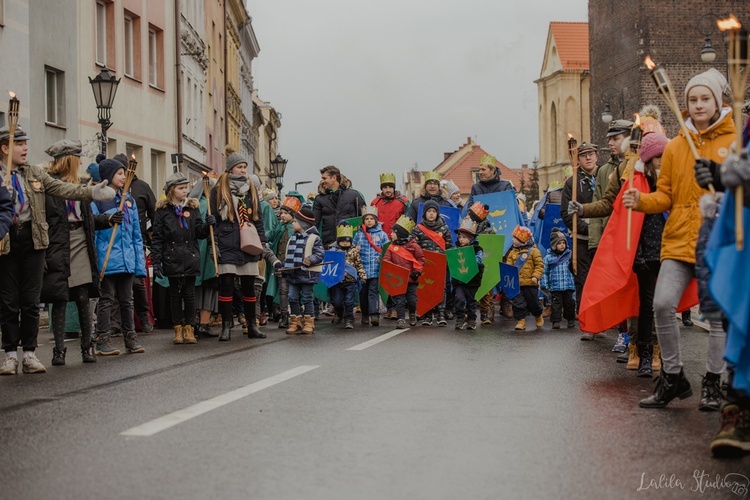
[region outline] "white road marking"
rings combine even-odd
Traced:
[[[405,332],[409,330],[409,327],[404,329],[397,329],[368,341],[349,348],[346,350],[353,351],[360,351],[384,341],[395,336]]]
[[[315,369],[320,366],[300,366],[279,374],[248,385],[177,411],[129,429],[120,434],[126,436],[151,436],[155,434],[225,405],[267,388],[298,376]]]

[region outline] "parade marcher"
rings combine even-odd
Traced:
[[[346,329],[354,329],[354,303],[358,285],[365,283],[367,279],[367,275],[363,266],[360,254],[360,248],[353,244],[353,227],[347,221],[342,221],[337,228],[337,240],[336,247],[345,253],[345,275],[343,280],[330,288],[331,299],[335,314],[333,324],[340,324],[343,318]]]
[[[218,310],[218,284],[217,271],[214,264],[211,238],[197,240],[200,256],[199,273],[196,277],[195,286],[195,306],[198,318],[198,324],[195,334],[196,338],[210,338],[220,336],[211,329],[211,315]],[[200,217],[206,222],[208,214],[208,206],[203,182],[197,182],[187,197],[198,200]],[[215,185],[215,179],[209,177],[209,187]]]
[[[537,328],[541,328],[544,323],[542,306],[539,299],[538,290],[544,271],[544,259],[534,243],[531,231],[526,226],[516,226],[513,232],[513,245],[508,251],[504,259],[504,263],[516,266],[519,270],[520,293],[511,299],[514,317],[518,321],[514,329],[522,331],[526,329],[526,317],[529,312],[534,316]]]
[[[167,180],[164,187],[165,198],[157,202],[152,237],[152,250],[151,255],[155,278],[168,277],[172,318],[174,333],[173,344],[197,344],[194,327],[196,309],[195,302],[195,281],[200,272],[201,261],[198,240],[209,237],[209,227],[215,225],[216,221],[214,215],[206,216],[205,224],[201,216],[199,200],[187,197],[189,180],[180,172],[175,172]]]
[[[445,198],[450,202],[453,207],[463,211],[464,204],[461,198],[461,192],[459,187],[451,180],[442,180],[441,183],[441,187],[445,193]]]
[[[440,206],[433,200],[429,200],[424,204],[422,220],[417,224],[412,232],[412,235],[417,243],[423,250],[431,251],[445,254],[447,249],[453,248],[452,237],[451,239],[450,230],[445,222],[440,216]],[[437,326],[447,326],[447,321],[445,315],[445,293],[441,302],[422,317],[422,326],[430,326],[436,321]]]
[[[364,208],[363,223],[359,231],[354,235],[354,243],[360,250],[360,257],[365,270],[366,278],[363,282],[359,300],[362,316],[360,322],[364,325],[378,326],[380,321],[379,310],[380,298],[378,290],[378,283],[380,271],[382,248],[388,243],[389,239],[378,219],[378,209],[374,206],[369,206]]]
[[[315,224],[320,230],[320,237],[325,247],[329,249],[336,241],[336,227],[340,221],[358,217],[362,214],[362,209],[366,204],[363,195],[352,188],[348,179],[343,176],[338,168],[334,166],[327,166],[320,170],[324,193],[316,196],[312,209],[315,217]]]
[[[264,326],[268,323],[268,319],[273,311],[273,302],[266,299],[266,295],[267,285],[271,275],[274,273],[273,266],[266,266],[266,262],[264,258],[259,264],[260,268],[260,273],[255,283],[256,291],[256,297],[260,297],[256,302],[256,318],[259,326]],[[265,231],[269,235],[279,223],[278,215],[276,209],[279,205],[279,201],[275,191],[267,192],[269,190],[264,190],[260,205]],[[256,184],[256,188],[259,193],[261,184],[260,179],[252,173],[251,178]]]
[[[466,203],[464,207],[471,207],[474,203],[474,196],[514,190],[513,184],[501,178],[501,172],[496,158],[490,155],[486,155],[481,158],[478,175],[480,180],[473,185]]]
[[[377,209],[378,219],[385,234],[390,235],[392,225],[403,215],[409,210],[410,204],[408,198],[396,190],[396,176],[392,173],[384,173],[380,175],[380,186],[381,192],[369,204]],[[391,297],[389,297],[386,304],[386,319],[397,319],[393,301]]]
[[[422,250],[411,235],[415,225],[414,221],[407,216],[401,216],[392,227],[390,236],[391,242],[387,249],[383,259],[386,262],[391,262],[409,270],[409,280],[406,293],[393,296],[397,315],[397,328],[405,328],[405,311],[408,306],[410,326],[415,326],[417,322],[416,313],[418,279],[424,267],[424,255]]]
[[[12,375],[17,373],[18,364],[17,349],[20,344],[24,352],[22,365],[23,373],[44,373],[46,369],[36,356],[39,319],[39,303],[44,271],[45,251],[49,243],[46,218],[45,194],[72,200],[84,201],[112,199],[115,191],[104,182],[92,188],[78,184],[67,183],[49,176],[41,167],[29,165],[26,161],[29,137],[21,127],[15,129],[13,152],[9,147],[10,132],[7,126],[0,129],[0,158],[5,159],[11,153],[11,166],[2,163],[2,176],[0,182],[5,183],[7,174],[11,176],[9,195],[13,204],[13,224],[3,239],[0,257],[0,323],[2,330],[2,347],[6,355],[0,370],[0,375]]]
[[[241,228],[253,226],[263,244],[267,242],[261,213],[259,196],[254,184],[247,176],[248,162],[242,155],[227,147],[226,170],[219,178],[210,195],[211,212],[217,219],[215,234],[218,253],[219,273],[219,311],[222,316],[222,330],[219,341],[231,341],[232,317],[232,306],[235,275],[240,277],[243,307],[247,322],[248,338],[266,338],[265,334],[258,330],[255,320],[256,312],[255,278],[259,275],[259,262],[261,258],[242,251],[240,233]]]
[[[475,296],[481,283],[484,268],[483,259],[483,250],[476,239],[477,234],[476,229],[476,223],[469,218],[464,218],[461,223],[460,227],[456,230],[457,238],[457,247],[473,246],[478,269],[478,273],[467,283],[462,282],[456,279],[452,279],[452,285],[455,296],[455,329],[460,330],[475,330],[477,326],[476,318],[477,310],[477,302]]]
[[[302,202],[298,197],[288,194],[285,199],[280,208],[279,219],[279,223],[269,235],[269,246],[279,260],[284,260],[286,256],[286,251],[289,239],[294,233],[293,225],[294,215],[302,206]],[[289,316],[288,283],[283,274],[276,270],[273,275],[269,278],[269,285],[267,291],[274,292],[269,294],[273,298],[278,298],[279,305],[281,316],[279,323],[278,328],[285,329],[289,328]]]
[[[419,205],[425,204],[429,201],[434,201],[439,206],[453,207],[451,202],[444,198],[440,187],[440,173],[433,171],[428,171],[424,173],[424,182],[421,195],[413,200],[409,208],[406,212],[407,216],[414,221],[418,221]]]
[[[67,303],[72,300],[76,304],[81,332],[81,351],[84,364],[96,362],[92,341],[94,336],[90,298],[99,298],[100,290],[95,240],[95,230],[110,228],[108,215],[94,216],[89,203],[64,199],[47,194],[45,205],[49,239],[45,261],[45,272],[40,300],[53,306],[51,321],[55,343],[51,365],[64,365],[67,349],[64,345]],[[81,162],[81,141],[65,139],[52,144],[45,152],[54,159],[48,169],[50,177],[74,184],[79,184],[78,172]]]
[[[550,320],[554,329],[559,329],[561,320],[566,319],[568,328],[575,328],[575,300],[573,296],[575,289],[575,281],[569,266],[572,255],[572,251],[568,247],[567,240],[562,228],[553,228],[550,237],[550,245],[544,258],[545,269],[540,285],[543,290],[550,290],[552,298],[552,303]]]
[[[313,285],[318,282],[325,253],[323,245],[315,225],[315,218],[312,210],[302,206],[294,215],[293,227],[295,232],[288,241],[282,273],[289,285],[288,297],[291,311],[289,328],[285,333],[290,334],[296,333],[314,334],[314,318]]]
[[[106,159],[99,163],[99,170],[102,182],[107,181],[118,192],[114,200],[92,202],[91,207],[94,214],[111,216],[111,224],[119,224],[101,285],[101,296],[98,304],[96,326],[97,330],[96,351],[97,355],[119,355],[121,351],[112,345],[110,327],[111,313],[115,298],[120,310],[120,318],[126,350],[131,353],[142,353],[146,351],[138,341],[134,324],[133,281],[136,276],[146,277],[145,257],[138,216],[138,211],[133,198],[122,190],[126,182],[125,167],[115,160]],[[111,237],[114,228],[96,230],[96,240],[98,264],[97,271],[101,273]],[[121,198],[125,197],[123,211],[119,212],[118,208]]]
[[[701,189],[694,174],[695,167],[723,161],[736,137],[731,108],[722,106],[722,95],[727,82],[718,71],[712,69],[692,77],[685,89],[685,98],[688,110],[687,128],[702,158],[695,162],[683,132],[668,143],[664,151],[655,193],[641,193],[636,189],[630,189],[623,194],[623,203],[625,207],[651,214],[659,214],[671,210],[662,235],[661,264],[654,294],[654,313],[657,333],[661,347],[662,367],[660,378],[653,395],[641,401],[640,406],[646,408],[662,408],[676,397],[683,399],[692,395],[690,383],[684,374],[680,351],[680,328],[676,310],[681,297],[694,275],[695,252],[701,220],[698,202],[705,190]],[[720,322],[709,319],[708,357],[706,365],[707,373],[703,383],[705,396],[709,385],[718,385],[724,366],[723,356],[725,333]],[[711,405],[705,405],[702,397],[701,409],[716,409]]]
[[[281,205],[281,201],[277,192],[270,188],[267,188],[262,191],[262,201],[267,202],[271,207],[275,215],[278,217]]]
[[[8,232],[12,224],[13,216],[13,203],[10,194],[4,185],[0,185],[0,240],[2,240]]]
[[[467,209],[467,215],[472,221],[476,223],[476,234],[494,234],[491,224],[488,218],[489,212],[489,206],[480,202],[475,202]],[[493,291],[490,290],[479,300],[480,320],[482,324],[492,324],[494,317],[494,312]]]

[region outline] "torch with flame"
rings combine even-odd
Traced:
[[[10,188],[11,184],[11,177],[10,173],[13,169],[12,160],[12,155],[14,147],[14,137],[18,122],[19,116],[20,101],[17,98],[15,93],[11,91],[7,91],[10,96],[8,110],[8,123],[9,133],[8,152],[7,159],[5,163],[7,169],[7,173],[5,177],[5,182],[6,188]]]
[[[728,31],[729,39],[729,55],[728,66],[729,80],[733,95],[733,114],[737,134],[737,138],[733,145],[734,153],[738,158],[742,150],[741,137],[743,128],[742,115],[742,105],[748,81],[748,43],[747,31],[741,30],[742,25],[734,15],[730,14],[729,18],[717,20],[717,26],[722,31]],[[744,188],[741,183],[735,190],[735,231],[736,249],[741,252],[744,247],[743,211]]]
[[[207,209],[207,215],[211,215],[210,190],[211,192],[209,173],[204,171],[202,174],[203,189],[204,195],[206,199]],[[219,274],[218,263],[215,239],[213,226],[209,226],[210,237],[211,243],[211,250],[212,252],[216,275],[217,277]]]
[[[572,169],[572,201],[577,202],[577,191],[578,149],[578,145],[577,141],[571,133],[568,133],[568,152]],[[577,226],[578,222],[578,216],[574,212],[572,222],[572,262],[573,274],[577,274],[577,264],[578,230]]]
[[[126,171],[126,179],[122,190],[121,199],[117,210],[121,212],[123,211],[131,184],[136,173],[136,169],[138,164],[134,154],[131,154]],[[100,280],[104,280],[105,273],[113,246],[119,224],[114,224],[112,230],[110,239],[103,263],[100,275]]]
[[[628,162],[625,169],[628,173],[629,184],[628,189],[633,189],[634,179],[635,165],[637,162],[643,134],[643,130],[640,124],[640,117],[638,113],[635,113],[635,121],[630,134],[629,145],[630,151],[628,154]],[[627,240],[626,247],[629,252],[631,250],[632,216],[632,208],[628,208],[627,225]]]

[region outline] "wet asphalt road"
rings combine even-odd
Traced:
[[[204,340],[197,345],[172,346],[171,332],[160,331],[142,338],[146,354],[100,358],[95,365],[83,365],[74,342],[69,342],[68,366],[50,367],[50,334],[41,333],[39,355],[49,373],[0,378],[0,467],[4,476],[0,498],[137,498],[384,499],[609,498],[743,498],[748,489],[733,492],[715,483],[717,475],[746,483],[750,473],[750,457],[732,461],[711,459],[707,444],[718,428],[718,414],[697,412],[700,376],[704,371],[707,334],[698,327],[683,329],[685,369],[696,393],[691,399],[673,402],[666,410],[640,410],[636,403],[651,392],[653,384],[614,362],[613,337],[584,343],[573,330],[513,332],[513,321],[503,320],[472,332],[436,327],[416,327],[361,350],[346,350],[394,330],[396,322],[346,331],[321,320],[314,336],[287,336],[273,324],[264,328],[270,338],[250,341],[237,332],[230,343]],[[121,434],[134,428],[154,431],[152,421],[208,400],[216,404],[195,417],[146,437]],[[211,399],[236,390],[228,402]],[[282,381],[268,378],[282,374],[292,377]],[[695,476],[704,474],[701,491]]]

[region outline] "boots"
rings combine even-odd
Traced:
[[[222,321],[222,329],[221,333],[219,337],[219,341],[231,341],[231,331],[233,324],[231,320],[229,321]]]
[[[662,373],[657,380],[657,385],[653,395],[640,401],[639,406],[642,408],[663,408],[675,398],[683,399],[692,396],[692,390],[689,382],[685,376],[682,368],[679,374],[674,374]]]
[[[379,314],[372,314],[374,315],[370,315],[370,325],[373,326],[379,326],[380,318],[379,319]]]
[[[247,301],[243,303],[244,310],[247,320],[246,325],[248,338],[266,338],[266,335],[259,330],[257,326],[259,322],[256,319],[256,314],[257,310],[256,306],[259,307],[259,303],[256,301],[251,302]]]
[[[83,363],[96,363],[96,358],[94,348],[91,342],[89,342],[88,345],[82,345],[81,348],[82,359]]]
[[[214,333],[211,329],[211,324],[199,324],[197,331],[196,338],[207,338],[218,337],[218,334]]]
[[[289,320],[289,314],[285,312],[281,314],[280,320],[277,328],[281,329],[285,329],[289,328],[290,325]]]
[[[182,325],[174,325],[174,335],[173,344],[184,344],[183,327]]]
[[[637,371],[637,377],[653,377],[652,363],[653,349],[650,343],[646,344],[638,342],[637,346],[639,357]],[[631,365],[628,362],[628,367]]]
[[[53,356],[51,362],[52,365],[56,366],[60,366],[65,365],[65,358],[67,350],[67,347],[63,347],[61,350],[55,347],[53,350]]]
[[[127,352],[132,353],[144,353],[145,349],[142,347],[138,341],[137,334],[133,331],[124,333],[124,342]]]
[[[266,334],[262,333],[255,324],[254,321],[248,321],[248,338],[254,338],[258,339],[267,338]]]
[[[639,350],[637,346],[632,343],[628,344],[628,359],[626,369],[631,370],[637,370],[640,364],[639,355]]]
[[[537,328],[542,328],[544,324],[544,320],[542,315],[535,317],[535,324]]]
[[[719,411],[721,406],[722,394],[720,388],[720,374],[706,372],[706,374],[703,378],[701,392],[701,400],[699,406],[699,411]]]
[[[194,327],[191,325],[185,325],[183,329],[184,341],[185,344],[196,344],[197,340],[194,334]]]
[[[94,349],[92,340],[93,334],[93,324],[90,319],[81,323],[81,351],[83,363],[96,363],[96,354]],[[88,309],[83,311],[85,315],[85,317],[90,318],[90,310]]]
[[[293,334],[300,333],[302,329],[301,316],[297,315],[289,315],[289,327],[286,331],[287,334]]]
[[[103,333],[98,336],[96,340],[96,354],[104,356],[115,355],[120,355],[120,350],[114,347],[111,341],[109,333]]]
[[[520,331],[522,331],[526,329],[526,320],[524,319],[526,318],[518,320],[518,321],[515,327],[515,330]]]
[[[655,344],[653,347],[652,370],[654,372],[661,371],[661,367],[660,348],[659,344]]]
[[[715,457],[724,458],[740,458],[745,454],[750,452],[750,409],[741,410],[738,405],[730,404],[723,407],[721,421],[722,423],[720,431],[713,437],[710,447],[712,453]]]
[[[305,315],[304,318],[304,325],[301,330],[302,335],[303,334],[314,334],[314,317],[312,316]]]

